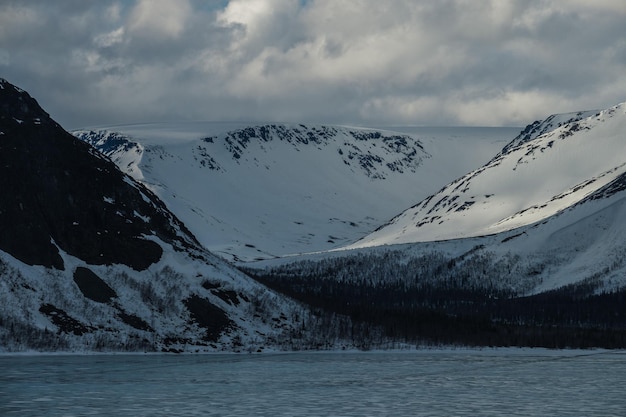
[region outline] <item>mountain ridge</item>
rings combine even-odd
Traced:
[[[551,130],[537,129],[537,135],[533,138],[533,129],[542,126],[551,126],[556,117],[551,116],[548,123],[533,123],[534,128],[528,128],[485,165],[454,181],[391,220],[367,237],[349,247],[448,239],[486,235],[513,229],[548,217],[569,206],[623,173],[626,166],[618,151],[626,145],[622,142],[626,107],[623,103],[599,112],[580,112],[573,118],[566,115],[568,121]],[[598,136],[601,143],[594,142],[594,135]]]
[[[484,149],[496,150],[503,135],[518,133],[515,129],[476,129],[466,138],[460,138],[457,130],[426,129],[427,135],[351,127],[295,124],[264,124],[253,126],[220,125],[196,123],[175,125],[169,124],[126,126],[115,132],[109,129],[74,131],[75,135],[103,151],[115,161],[120,168],[145,184],[158,194],[175,213],[180,216],[205,246],[230,259],[243,261],[339,247],[369,232],[388,216],[433,189],[434,184],[470,170],[472,162],[484,159]],[[187,178],[196,178],[195,184],[190,184]]]
[[[458,147],[465,138],[405,136],[362,129],[296,125],[289,128],[272,124],[215,131],[176,126],[126,126],[127,132],[90,132],[88,139],[115,159],[117,164],[63,130],[22,89],[0,82],[0,183],[7,192],[0,204],[0,346],[3,351],[26,350],[206,352],[388,347],[400,344],[420,345],[458,344],[487,346],[626,347],[623,307],[626,242],[626,174],[621,149],[626,111],[623,104],[600,112],[549,117],[545,123],[534,123],[478,168],[463,177],[464,165],[458,165],[459,155],[479,159],[477,150],[492,149],[503,140],[495,136]],[[263,230],[263,210],[275,209],[286,219],[285,230],[303,229],[296,237],[312,240],[313,215],[322,211],[323,237],[337,226],[352,227],[356,208],[367,214],[377,200],[396,211],[397,192],[407,201],[436,188],[415,206],[425,217],[408,215],[407,227],[425,220],[422,231],[441,218],[466,237],[436,241],[391,239],[378,246],[339,250],[247,263],[243,272],[210,251],[187,228],[188,217],[180,221],[175,213],[196,212],[204,220],[216,214],[195,199],[199,194],[233,212],[241,242],[253,255],[275,256],[249,242],[254,233],[265,236],[264,244],[277,238],[272,221]],[[441,158],[441,151],[456,149],[456,157]],[[340,216],[335,211],[342,203],[348,207]],[[292,204],[294,195],[301,197],[303,204]],[[347,239],[332,237],[333,246]],[[232,232],[225,227],[220,239]],[[321,203],[334,203],[325,211]],[[499,199],[509,205],[492,205]]]
[[[317,320],[307,308],[261,285],[202,247],[181,221],[146,187],[125,174],[108,158],[64,130],[23,90],[2,79],[0,85],[0,186],[3,191],[0,210],[0,351],[158,351],[187,352],[279,350],[317,345],[326,332],[317,328]]]

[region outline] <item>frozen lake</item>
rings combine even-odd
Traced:
[[[489,415],[545,416],[626,416],[626,398],[624,379],[626,372],[626,351],[555,351],[524,349],[465,350],[369,353],[304,353],[248,355],[10,355],[0,356],[0,416],[349,416],[466,416]]]

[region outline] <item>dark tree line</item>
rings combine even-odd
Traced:
[[[591,280],[552,291],[530,296],[522,296],[537,275],[537,265],[523,265],[518,257],[501,258],[485,252],[482,247],[477,247],[460,257],[450,258],[441,253],[432,253],[408,258],[401,252],[373,253],[311,261],[303,261],[263,270],[246,269],[247,273],[265,285],[311,306],[321,314],[338,314],[352,319],[352,327],[344,330],[343,337],[360,337],[365,345],[392,341],[405,343],[486,346],[529,346],[557,348],[587,348],[591,347],[626,348],[626,290],[598,293],[598,284]]]

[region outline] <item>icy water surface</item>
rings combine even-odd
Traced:
[[[473,416],[486,415],[549,416],[626,416],[626,352],[519,350],[506,349],[478,351],[426,351],[390,353],[310,353],[246,355],[174,355],[0,356],[0,416],[358,416]]]

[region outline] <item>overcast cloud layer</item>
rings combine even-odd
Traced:
[[[388,0],[149,0],[127,1],[42,0],[0,1],[0,76],[29,91],[65,128],[166,120],[227,120],[342,123],[364,125],[524,125],[551,113],[607,107],[626,100],[626,0]]]

